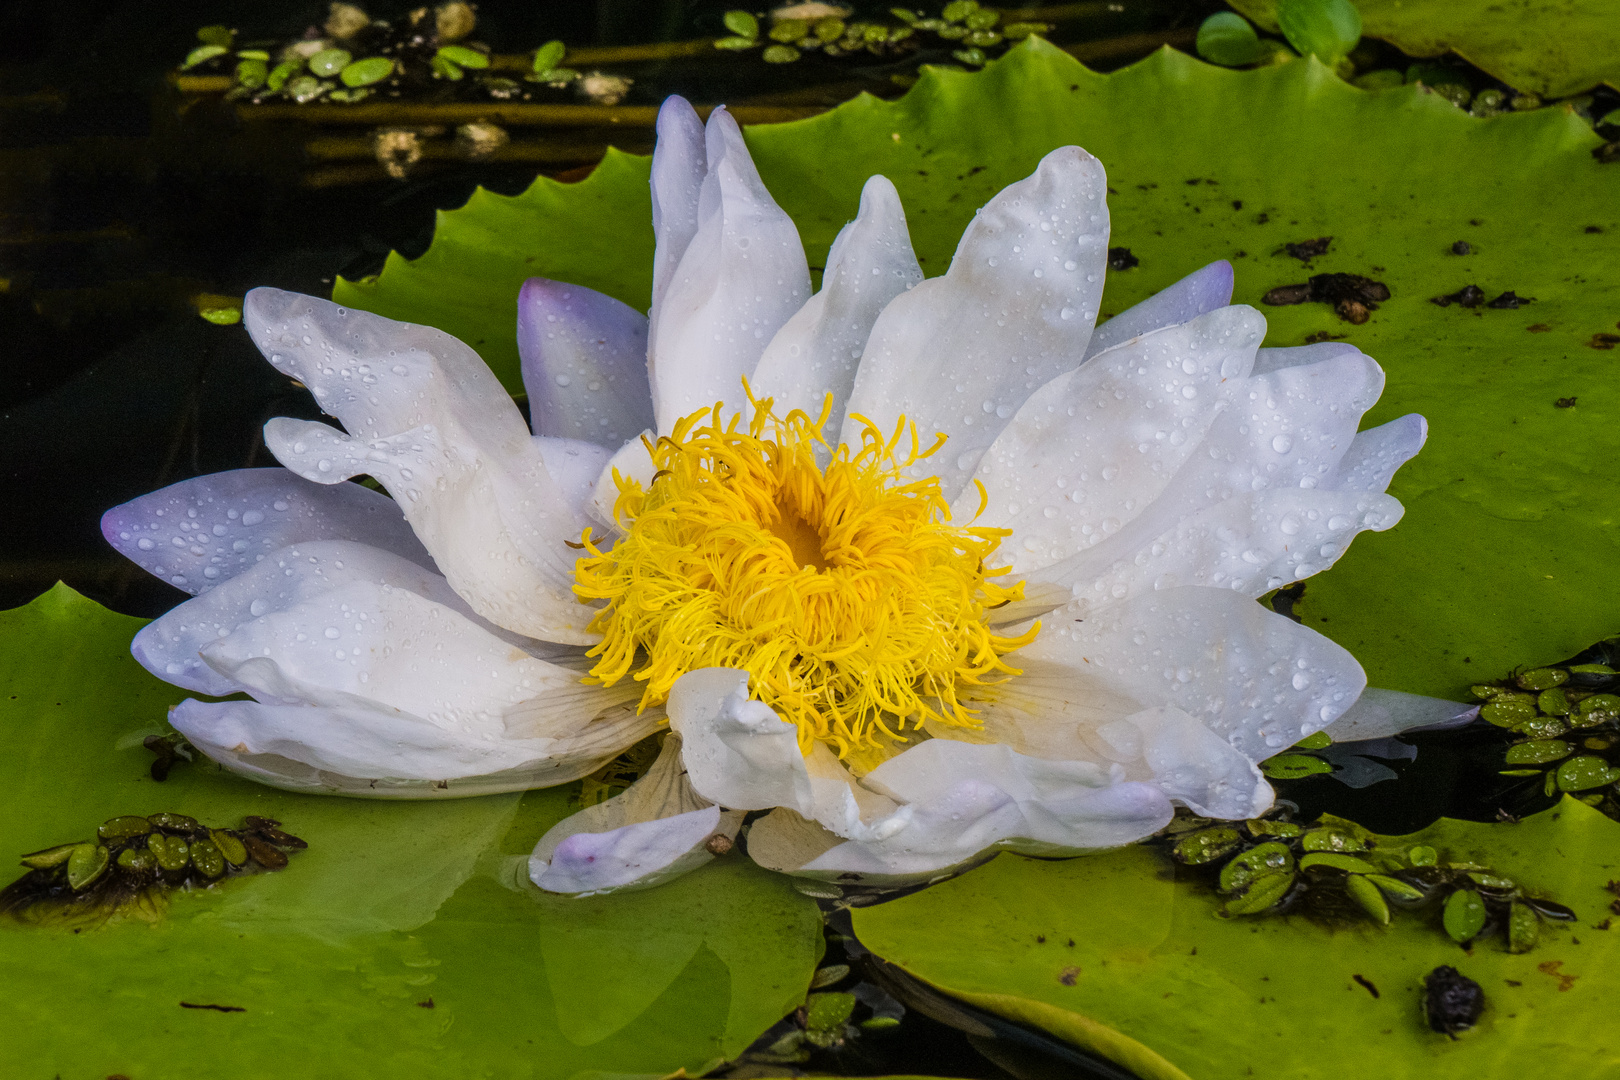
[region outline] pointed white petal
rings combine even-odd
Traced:
[[[318,403],[350,429],[347,436],[327,426],[282,418],[265,425],[266,443],[281,461],[307,479],[329,484],[366,471],[386,486],[452,586],[485,618],[532,637],[584,645],[595,638],[584,629],[592,614],[571,593],[574,554],[563,542],[578,536],[588,523],[572,513],[547,473],[521,417],[491,372],[471,349],[443,332],[342,308],[323,300],[261,287],[247,294],[243,319],[258,346],[277,368],[309,386]]]
[[[888,434],[902,413],[915,423],[926,446],[937,431],[950,435],[949,444],[925,465],[940,476],[947,500],[958,496],[987,447],[1030,394],[1059,374],[1080,365],[1090,338],[1102,290],[1108,231],[1105,176],[1101,163],[1075,146],[1048,153],[1031,177],[1009,186],[985,204],[966,230],[946,275],[926,281],[892,301],[874,324],[851,394],[842,440],[860,446],[860,428],[853,415],[866,415]]]
[[[664,100],[658,115],[650,179],[653,229],[655,234],[651,326],[656,328],[662,303],[684,253],[697,232],[700,191],[708,169],[703,123],[686,99],[674,94]]]
[[[1477,712],[1477,707],[1441,699],[1376,688],[1367,688],[1355,704],[1324,730],[1337,743],[1387,738],[1411,729],[1445,725]]]
[[[407,590],[360,580],[316,595],[285,610],[269,612],[202,648],[203,659],[220,674],[245,686],[258,698],[274,704],[309,704],[413,715],[454,735],[496,741],[507,734],[503,717],[507,709],[549,692],[569,690],[579,684],[580,674],[529,656],[449,608]]]
[[[261,616],[295,607],[323,593],[359,581],[403,589],[448,608],[519,647],[539,646],[491,626],[475,615],[440,576],[394,554],[349,541],[327,540],[290,545],[274,552],[252,568],[155,619],[137,632],[130,648],[137,661],[161,679],[205,695],[222,696],[245,691],[246,687],[218,673],[201,659],[200,650]]]
[[[599,444],[582,440],[536,436],[534,441],[539,451],[545,468],[576,519],[588,520],[598,480],[611,457],[611,452]]]
[[[434,563],[410,529],[398,505],[381,494],[355,484],[314,485],[283,468],[240,469],[197,477],[154,491],[106,511],[100,523],[104,536],[116,549],[150,573],[192,594],[201,594],[243,572],[280,547],[306,540],[345,539],[390,551],[430,569]]]
[[[748,672],[726,668],[706,668],[686,673],[673,686],[666,706],[672,729],[682,736],[684,761],[691,784],[704,797],[732,809],[755,810],[787,805],[811,817],[814,801],[809,773],[798,747],[796,727],[779,719],[767,705],[747,699]]]
[[[879,312],[894,298],[924,280],[910,243],[903,208],[891,181],[876,174],[863,187],[858,217],[838,234],[830,251],[821,289],[771,339],[751,380],[756,396],[773,398],[778,416],[797,408],[818,417],[826,394],[834,395],[829,438],[838,432],[863,350]]]
[[[1176,325],[1230,304],[1235,272],[1229,262],[1221,260],[1210,264],[1180,280],[1097,327],[1086,350],[1087,359],[1132,338],[1164,327]]]
[[[1396,471],[1416,454],[1426,441],[1428,430],[1426,419],[1418,414],[1409,414],[1380,426],[1358,433],[1338,465],[1335,474],[1322,485],[1337,490],[1379,492],[1386,490]]]
[[[1347,342],[1327,341],[1303,346],[1266,348],[1259,351],[1252,375],[1260,376],[1289,367],[1303,366],[1360,352],[1355,346]]]
[[[1161,706],[1135,714],[1122,721],[1140,732],[1142,759],[1148,774],[1144,779],[1160,788],[1170,799],[1182,803],[1200,815],[1228,820],[1256,818],[1273,804],[1274,792],[1255,763],[1183,710],[1170,706]]]
[[[533,277],[525,282],[518,299],[517,341],[533,431],[537,435],[590,441],[612,450],[654,422],[646,365],[648,321],[645,316],[614,298],[587,288]]]
[[[737,124],[723,108],[715,108],[705,129],[708,167],[699,198],[698,227],[655,310],[650,347],[650,371],[659,433],[667,434],[679,418],[720,401],[737,410],[747,403],[741,379],[752,374],[769,339],[810,296],[808,268],[796,227],[770,196],[751,161]]]
[[[1102,542],[1145,510],[1199,448],[1219,413],[1229,404],[1225,386],[1245,378],[1265,329],[1264,319],[1250,307],[1227,307],[1139,336],[1052,380],[1024,404],[979,464],[975,478],[983,483],[991,499],[976,524],[1013,529],[1013,537],[999,552],[1011,557],[1012,573],[1021,576]],[[970,486],[956,502],[955,518],[966,521],[978,508],[979,492]]]
[[[1365,686],[1365,675],[1352,656],[1330,640],[1228,589],[1185,587],[1146,593],[1089,615],[1077,607],[1054,613],[1035,642],[1015,655],[1046,660],[1091,673],[1144,706],[1172,705],[1188,713],[1255,762],[1330,724],[1354,702]]]

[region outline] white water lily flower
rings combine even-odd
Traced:
[[[265,442],[285,466],[189,480],[108,512],[106,537],[147,569],[198,595],[140,633],[133,651],[154,674],[201,693],[253,699],[177,706],[174,725],[221,764],[280,786],[376,796],[462,795],[559,783],[588,773],[668,723],[655,764],[628,791],[568,818],[539,841],[530,872],[547,890],[587,893],[663,881],[727,849],[749,810],[748,852],[760,863],[795,874],[882,883],[928,879],[1002,848],[1058,855],[1121,845],[1162,828],[1178,804],[1224,819],[1260,814],[1274,797],[1256,763],[1342,717],[1364,690],[1364,673],[1345,649],[1254,602],[1262,594],[1330,567],[1358,532],[1391,528],[1403,510],[1384,488],[1426,437],[1417,415],[1356,433],[1384,384],[1380,367],[1347,343],[1263,350],[1264,318],[1230,302],[1232,267],[1216,262],[1096,328],[1109,235],[1104,168],[1079,147],[1060,148],[978,211],[944,276],[923,280],[893,184],[873,176],[814,293],[797,230],[760,181],[735,122],[719,108],[705,125],[678,97],[661,110],[651,179],[656,247],[651,318],[591,290],[536,278],[520,296],[518,331],[535,435],[474,352],[446,334],[270,289],[248,294],[243,319],[261,350],[344,426],[273,419]],[[370,474],[394,501],[343,480]]]

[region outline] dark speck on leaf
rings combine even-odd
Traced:
[[[1308,263],[1311,259],[1326,253],[1333,238],[1329,236],[1293,243],[1288,243],[1284,246],[1288,255]]]
[[[1484,302],[1485,296],[1484,292],[1476,286],[1470,284],[1452,294],[1431,298],[1431,302],[1442,307],[1447,307],[1454,303],[1465,308],[1474,308]]]
[[[1340,273],[1314,275],[1307,283],[1283,286],[1272,289],[1262,297],[1262,303],[1274,306],[1290,305],[1306,302],[1320,302],[1332,304],[1342,319],[1357,325],[1367,322],[1370,312],[1377,309],[1380,302],[1390,298],[1389,289],[1382,283],[1360,275]]]
[[[216,1004],[210,1004],[190,1003],[181,1001],[179,1007],[195,1010],[208,1010],[226,1013],[245,1012],[245,1007]]]
[[[1543,333],[1551,331],[1551,325],[1544,323],[1531,324],[1526,328],[1528,332],[1537,333]]]
[[[1269,222],[1269,213],[1262,212],[1256,216],[1255,221],[1256,224],[1265,224]]]
[[[1071,966],[1063,968],[1059,976],[1060,983],[1066,986],[1074,986],[1081,972],[1079,968]]]
[[[1601,164],[1608,164],[1620,161],[1620,139],[1592,149],[1592,156]]]
[[[1242,200],[1232,200],[1232,206],[1235,211],[1239,211],[1243,209],[1243,204]]]
[[[432,1009],[436,1007],[433,1000],[431,997],[423,1001],[416,1003],[417,1007],[427,1009]]]
[[[1602,227],[1597,225],[1589,225],[1585,227],[1584,232],[1588,234],[1595,234],[1602,233],[1603,231]]]
[[[1475,1024],[1483,1013],[1485,996],[1479,984],[1447,964],[1436,968],[1425,977],[1424,1008],[1431,1030],[1454,1037],[1457,1032],[1467,1030]]]
[[[1588,344],[1591,348],[1603,350],[1611,350],[1620,344],[1620,335],[1609,333],[1595,333]]]
[[[1555,407],[1566,409],[1574,407],[1577,403],[1577,399],[1574,395],[1569,397],[1560,398],[1555,401]]]
[[[1304,344],[1314,344],[1325,341],[1332,340],[1342,340],[1346,335],[1341,335],[1332,334],[1325,330],[1315,332],[1306,336],[1304,340]]]
[[[1374,999],[1380,998],[1380,993],[1376,986],[1368,979],[1359,974],[1353,974],[1354,981],[1366,989],[1371,994]]]
[[[1473,249],[1467,241],[1460,240],[1451,245],[1450,249],[1453,254],[1461,256],[1471,254]]]
[[[1119,272],[1131,269],[1139,265],[1140,260],[1134,256],[1128,247],[1111,247],[1108,252],[1108,265],[1110,269]]]
[[[1520,297],[1512,290],[1508,290],[1486,304],[1488,308],[1500,310],[1507,309],[1516,309],[1524,304],[1534,302],[1534,298]]]
[[[1469,224],[1473,226],[1480,226],[1484,224],[1483,219],[1470,219]]]
[[[1272,306],[1283,306],[1300,304],[1311,300],[1311,286],[1305,283],[1275,287],[1262,296],[1262,303]]]

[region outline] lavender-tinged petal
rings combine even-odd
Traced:
[[[193,478],[144,495],[106,511],[100,524],[105,537],[116,549],[153,575],[193,594],[200,594],[246,571],[274,551],[296,542],[325,539],[349,540],[390,551],[423,567],[433,568],[433,561],[411,530],[398,505],[384,495],[355,484],[322,485],[311,483],[282,467],[227,471]]]
[[[661,105],[656,124],[656,140],[652,160],[650,182],[655,247],[650,325],[656,330],[661,305],[681,260],[698,229],[699,196],[708,167],[703,122],[685,98],[673,94]]]
[[[524,284],[518,300],[517,340],[535,435],[591,441],[612,451],[654,422],[646,365],[648,321],[643,315],[612,297],[587,288],[533,277]]]
[[[1229,262],[1220,260],[1194,272],[1097,327],[1086,349],[1087,359],[1128,340],[1164,327],[1176,325],[1230,304],[1235,272]]]
[[[1409,414],[1380,426],[1358,433],[1338,465],[1335,474],[1322,485],[1333,489],[1378,492],[1386,491],[1395,472],[1416,454],[1426,441],[1428,427],[1425,418],[1418,414]]]
[[[721,809],[714,805],[675,816],[630,824],[604,833],[575,833],[558,844],[548,861],[530,861],[530,876],[537,886],[551,892],[587,895],[633,887],[647,888],[687,873],[714,858],[704,845],[720,825]]]

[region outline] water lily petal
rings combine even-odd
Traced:
[[[578,673],[531,657],[449,608],[406,589],[360,580],[318,594],[299,604],[256,618],[200,650],[207,663],[222,675],[247,687],[258,698],[272,704],[311,704],[344,708],[367,707],[417,716],[452,734],[491,741],[505,737],[504,711],[527,700],[578,686]]]
[[[1075,370],[1060,375],[1032,395],[997,438],[974,475],[993,496],[976,524],[1014,529],[1012,542],[1000,552],[1011,557],[1012,573],[1022,576],[1104,541],[1162,492],[1196,451],[1228,400],[1225,385],[1244,380],[1265,330],[1265,320],[1250,307],[1223,307],[1185,322],[1136,336]],[[977,510],[978,491],[970,486],[957,501],[955,518],[966,521]]]
[[[911,748],[867,774],[862,783],[903,804],[898,812],[876,823],[864,837],[836,846],[807,865],[805,870],[889,874],[926,874],[955,866],[994,846],[1026,842],[1070,853],[1120,846],[1151,834],[1169,821],[1173,811],[1168,798],[1155,785],[1112,781],[1108,772],[1089,762],[1044,760],[1017,754],[1008,747],[932,739]]]
[[[1056,376],[1079,365],[1089,342],[1102,291],[1109,222],[1105,201],[1106,179],[1101,163],[1077,147],[1063,147],[1045,156],[1033,175],[1002,190],[981,209],[966,230],[947,272],[895,298],[876,320],[857,374],[842,438],[855,447],[861,444],[856,414],[866,415],[888,433],[902,413],[915,423],[926,445],[937,431],[951,436],[947,449],[926,462],[927,471],[939,474],[946,499],[954,499],[963,489],[983,453],[1029,395]]]
[[[1018,654],[1087,671],[1107,681],[1117,692],[1149,706],[1172,705],[1188,713],[1255,762],[1328,725],[1352,705],[1365,686],[1365,675],[1352,656],[1338,644],[1226,588],[1180,587],[1145,593],[1099,611],[1082,614],[1078,605],[1053,614],[1038,638]]]
[[[1478,707],[1447,700],[1383,689],[1368,687],[1355,704],[1324,730],[1337,744],[1389,738],[1404,731],[1419,728],[1439,729],[1468,722],[1477,714]]]
[[[577,519],[588,519],[599,478],[611,458],[611,452],[597,443],[583,440],[536,436],[534,440],[546,470]]]
[[[276,549],[307,540],[343,538],[390,551],[430,569],[434,562],[412,532],[397,504],[387,497],[356,484],[314,485],[282,467],[226,471],[197,477],[154,491],[108,510],[101,519],[102,534],[114,548],[152,574],[190,593],[201,594],[245,571]]]
[[[616,731],[617,738],[593,741],[475,739],[449,732],[407,716],[391,716],[373,709],[266,704],[236,700],[208,704],[189,698],[170,710],[170,723],[208,757],[231,771],[289,790],[383,798],[463,797],[557,785],[586,775],[646,733],[630,726]]]
[[[1233,267],[1227,260],[1220,260],[1203,267],[1096,327],[1086,350],[1087,359],[1135,337],[1164,327],[1176,325],[1230,304],[1234,281]]]
[[[308,385],[320,406],[348,427],[348,436],[320,424],[279,418],[265,425],[266,443],[279,459],[306,479],[329,484],[366,471],[386,486],[452,586],[485,618],[529,636],[582,645],[594,639],[585,629],[592,613],[571,594],[574,555],[565,545],[590,523],[572,512],[549,475],[520,415],[494,376],[470,348],[437,329],[401,323],[297,294],[261,288],[247,294],[243,319],[258,346],[277,368]]]
[[[541,646],[491,626],[476,616],[441,576],[390,552],[346,540],[325,540],[293,544],[275,551],[248,570],[151,621],[136,634],[130,649],[136,660],[159,678],[204,695],[222,696],[245,691],[247,687],[220,674],[202,660],[200,650],[250,622],[272,612],[288,610],[316,596],[361,580],[405,590],[451,609],[522,649]]]
[[[615,474],[637,482],[644,488],[650,485],[655,472],[649,447],[656,442],[656,434],[649,429],[619,448],[603,466],[597,478],[588,511],[594,520],[616,532],[622,527],[613,511],[620,493]]]
[[[628,888],[645,888],[683,874],[714,858],[710,842],[717,835],[734,841],[744,816],[740,811],[723,811],[695,792],[681,765],[681,736],[670,734],[650,770],[621,794],[587,807],[554,826],[538,842],[529,859],[530,879],[547,891],[586,895]]]
[[[1355,536],[1366,530],[1383,531],[1398,523],[1405,510],[1393,497],[1377,492],[1284,488],[1237,496],[1185,516],[1165,532],[1145,541],[1134,530],[1036,572],[1043,581],[1071,586],[1079,612],[1088,613],[1151,590],[1190,585],[1226,588],[1251,598],[1328,568],[1342,556]]]
[[[703,122],[686,99],[673,94],[665,99],[658,113],[650,179],[652,212],[655,246],[650,326],[656,328],[661,305],[684,253],[697,232],[699,197],[708,166]]]
[[[1122,722],[1132,725],[1142,736],[1142,758],[1150,781],[1172,800],[1187,806],[1199,815],[1231,820],[1253,818],[1265,812],[1274,802],[1274,792],[1255,763],[1185,711],[1171,706],[1161,706],[1132,715]]]
[[[683,760],[693,787],[706,798],[732,809],[756,810],[788,805],[811,817],[814,803],[809,773],[799,748],[796,727],[779,719],[766,704],[748,699],[748,673],[730,668],[706,668],[687,673],[673,685],[666,706],[671,728],[683,738]]]
[[[1266,348],[1259,350],[1251,375],[1258,376],[1289,367],[1301,366],[1360,352],[1355,346],[1347,342],[1327,341],[1302,346]]]
[[[713,110],[706,128],[707,171],[699,197],[698,226],[655,310],[648,357],[659,433],[668,434],[679,418],[723,400],[733,410],[747,404],[741,380],[753,373],[768,341],[811,296],[808,268],[797,229],[761,182],[735,121],[722,107]]]
[[[768,344],[751,381],[756,396],[773,398],[779,416],[797,408],[818,417],[826,394],[834,395],[829,436],[839,430],[863,349],[879,313],[893,298],[924,280],[909,239],[904,212],[893,183],[877,174],[863,186],[858,217],[841,230],[831,246],[821,290],[787,321]]]
[[[533,431],[537,435],[591,441],[611,451],[654,422],[646,363],[648,319],[627,305],[594,289],[533,277],[522,286],[518,302],[517,341]]]
[[[1379,492],[1386,490],[1395,472],[1421,449],[1426,440],[1428,430],[1425,418],[1417,414],[1409,414],[1380,426],[1358,433],[1338,465],[1334,474],[1323,486],[1339,490]]]

